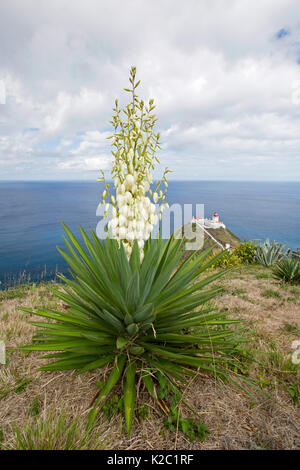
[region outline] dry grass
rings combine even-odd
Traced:
[[[210,431],[209,437],[203,443],[191,442],[181,433],[171,433],[164,428],[162,415],[142,387],[138,391],[138,407],[147,403],[151,412],[151,417],[135,422],[131,436],[120,433],[122,417],[115,415],[109,423],[105,416],[100,416],[96,429],[101,439],[106,439],[106,449],[263,449],[300,449],[300,406],[295,405],[284,385],[299,382],[299,371],[290,362],[291,342],[300,338],[300,312],[299,287],[286,287],[271,279],[263,278],[270,272],[257,266],[237,268],[216,284],[224,286],[225,292],[217,300],[218,307],[227,309],[230,316],[244,320],[253,338],[259,364],[250,366],[250,374],[257,377],[262,387],[272,395],[272,399],[266,398],[257,391],[251,399],[233,385],[216,383],[211,377],[200,377],[193,381],[185,392],[185,399],[197,412],[201,421],[206,423]],[[90,403],[97,391],[96,381],[101,379],[108,373],[107,369],[74,377],[73,371],[39,372],[41,353],[25,354],[19,351],[9,352],[7,366],[0,366],[0,441],[8,447],[19,448],[12,425],[23,428],[26,423],[41,420],[52,410],[57,410],[52,419],[57,421],[61,409],[66,413],[66,420],[70,423],[83,421]],[[0,297],[0,338],[5,341],[8,349],[30,343],[35,328],[27,323],[28,315],[19,311],[19,307],[40,305],[63,308],[61,302],[54,299],[51,293],[51,285],[46,285],[25,289],[21,296],[16,292],[16,298]],[[38,403],[37,416],[32,416],[32,403]],[[280,296],[264,296],[265,291],[276,291]],[[183,414],[190,414],[183,407]]]

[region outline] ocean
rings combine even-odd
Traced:
[[[34,281],[54,279],[57,272],[67,272],[66,265],[55,246],[63,247],[61,220],[69,227],[77,235],[79,224],[86,228],[91,227],[95,230],[100,218],[96,216],[96,211],[103,189],[101,183],[93,182],[0,182],[0,289],[25,281]],[[170,181],[167,196],[168,204],[205,204],[205,217],[211,217],[213,211],[217,211],[224,224],[241,239],[250,239],[260,241],[270,238],[286,244],[286,248],[297,249],[300,245],[300,183],[288,182]]]

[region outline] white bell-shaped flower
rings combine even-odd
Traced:
[[[155,214],[151,214],[149,218],[150,224],[154,225],[158,222],[154,222],[156,221],[156,216]]]
[[[127,216],[130,218],[133,218],[134,216],[134,211],[132,207],[130,206],[128,206]]]
[[[138,232],[143,232],[144,228],[145,228],[145,224],[143,220],[138,220],[136,224],[136,228]]]
[[[117,226],[116,228],[112,228],[112,236],[114,237],[118,237],[119,235],[119,230]]]
[[[153,229],[153,225],[151,223],[147,222],[146,225],[145,230],[150,233],[151,233],[151,232]]]
[[[133,198],[131,192],[127,191],[126,191],[124,195],[124,199],[125,199],[127,204],[129,204],[132,200]]]
[[[119,236],[120,240],[126,239],[127,235],[127,231],[125,227],[120,227],[119,230]]]
[[[120,214],[118,218],[119,226],[122,227],[120,226],[126,227],[127,223],[127,219],[124,215]]]
[[[125,181],[125,185],[126,189],[130,190],[135,182],[134,179],[133,175],[132,174],[128,174],[126,177]]]
[[[146,222],[148,218],[148,213],[146,209],[143,208],[141,211],[141,218],[145,220]]]
[[[143,234],[143,238],[144,240],[148,240],[150,236],[150,232],[149,232],[145,230]]]
[[[117,197],[117,203],[120,209],[122,207],[125,202],[124,197],[122,194],[118,194]]]
[[[124,215],[125,216],[129,215],[128,214],[128,206],[129,205],[125,204],[121,206],[120,210],[120,214]]]
[[[135,235],[134,232],[130,231],[131,232],[127,232],[127,240],[129,241],[133,241],[135,239]]]
[[[114,217],[116,218],[111,219],[110,224],[110,225],[112,228],[116,228],[118,225],[118,218]]]

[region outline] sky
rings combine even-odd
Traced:
[[[0,180],[96,180],[102,168],[109,177],[112,160],[110,142],[112,109],[116,98],[125,106],[129,97],[123,89],[127,87],[130,67],[135,64],[141,84],[138,89],[139,98],[146,100],[155,99],[157,119],[156,131],[161,133],[162,150],[158,153],[161,163],[153,175],[158,178],[166,165],[173,170],[170,180],[237,180],[300,181],[300,4],[299,0],[171,0],[11,0],[0,5]]]

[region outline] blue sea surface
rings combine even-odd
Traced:
[[[96,211],[103,189],[101,183],[85,182],[0,182],[0,289],[15,284],[21,280],[29,280],[54,279],[56,272],[67,272],[66,264],[56,249],[56,245],[63,247],[61,220],[76,234],[80,233],[78,227],[79,223],[86,229],[90,226],[95,230],[100,218],[96,216]],[[167,199],[170,205],[174,203],[187,204],[205,204],[205,217],[211,217],[213,211],[217,211],[221,219],[232,232],[242,239],[253,239],[262,241],[268,238],[284,243],[291,249],[300,248],[300,183],[288,182],[254,182],[170,181],[168,190]]]

